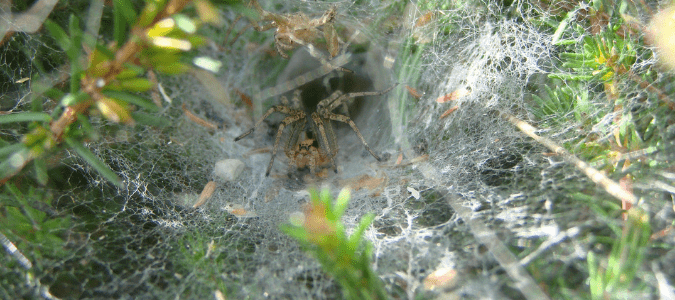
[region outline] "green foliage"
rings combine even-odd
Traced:
[[[36,121],[47,122],[51,121],[51,117],[47,114],[42,112],[20,112],[20,113],[0,115],[0,124],[20,122],[25,122]]]
[[[222,251],[237,251],[234,246],[230,245],[230,241],[227,240],[218,242],[208,238],[203,233],[197,232],[191,232],[191,234],[183,236],[178,242],[179,252],[175,260],[183,264],[178,270],[187,273],[196,273],[199,279],[203,277],[204,281],[201,285],[187,287],[182,293],[182,296],[188,298],[200,298],[208,296],[215,290],[225,293],[229,290],[220,276],[223,270],[223,265],[233,263],[223,259]]]
[[[649,65],[640,65],[640,69],[636,68],[636,62],[651,59],[651,50],[645,46],[639,30],[635,30],[636,4],[626,1],[596,0],[590,2],[590,6],[579,5],[555,17],[559,20],[547,19],[542,22],[555,30],[552,39],[560,48],[558,71],[549,74],[550,81],[538,95],[533,95],[532,113],[541,123],[541,128],[546,129],[576,124],[574,135],[563,145],[583,160],[615,177],[629,183],[660,163],[653,156],[641,155],[639,159],[630,158],[631,152],[650,153],[664,147],[663,138],[656,133],[666,128],[660,123],[671,118],[672,110],[658,104],[662,96],[652,90],[644,90],[656,76],[656,71]],[[593,214],[608,230],[593,236],[594,241],[613,246],[608,258],[590,251],[587,258],[589,292],[592,299],[612,299],[635,290],[640,283],[635,281],[636,273],[642,265],[643,256],[649,245],[650,228],[648,214],[636,207],[623,212],[618,202],[602,200],[586,191],[570,193],[570,198],[588,207]],[[647,100],[623,93],[626,86],[641,87]],[[564,284],[560,284],[560,293],[572,292]],[[621,222],[622,213],[628,218]]]
[[[599,262],[599,258],[590,250],[587,259],[589,271],[590,287],[591,294],[593,299],[612,299],[619,295],[626,295],[631,289],[633,283],[633,279],[641,266],[651,233],[651,229],[647,213],[637,208],[629,209],[620,238],[615,241],[612,250],[605,267],[603,262]]]
[[[635,61],[636,57],[635,45],[629,37],[623,38],[617,35],[617,31],[623,26],[619,21],[618,24],[614,25],[601,33],[594,36],[588,36],[584,37],[581,51],[577,52],[570,52],[562,53],[560,56],[563,61],[562,67],[566,68],[570,68],[574,71],[572,75],[552,74],[551,78],[557,78],[573,80],[598,80],[604,82],[611,82],[615,75],[625,73]]]
[[[105,178],[109,181],[117,186],[122,187],[122,182],[113,171],[108,168],[106,164],[101,161],[88,149],[85,146],[71,138],[67,137],[65,139],[66,144],[71,148],[97,171]]]
[[[70,221],[68,217],[48,214],[49,210],[46,209],[52,200],[49,195],[34,188],[30,187],[26,193],[22,192],[19,188],[8,183],[5,187],[5,193],[0,196],[0,233],[6,236],[23,253],[30,255],[29,259],[35,263],[46,257],[53,258],[63,257],[66,253],[64,246],[64,234],[70,226]]]
[[[350,192],[344,188],[334,202],[329,191],[324,189],[320,195],[314,190],[310,190],[310,197],[311,201],[301,217],[292,218],[290,225],[283,225],[281,229],[288,235],[299,241],[305,250],[313,255],[321,263],[323,268],[339,282],[347,299],[383,299],[387,298],[380,279],[370,266],[370,258],[372,254],[371,245],[363,241],[363,235],[374,219],[374,214],[370,213],[364,216],[351,236],[347,236],[345,228],[340,220],[348,205],[350,197]]]
[[[567,85],[558,87],[554,89],[544,84],[544,89],[546,93],[540,96],[533,93],[532,97],[536,104],[533,114],[545,123],[547,127],[550,126],[561,125],[572,120],[581,123],[586,123],[587,119],[596,114],[589,100],[589,95],[588,91],[582,88],[580,83],[572,82]]]
[[[153,126],[169,126],[167,122],[151,113],[156,113],[160,110],[154,103],[138,93],[147,92],[156,84],[145,76],[147,71],[153,69],[159,72],[172,75],[184,73],[190,68],[184,61],[188,60],[189,51],[204,44],[206,39],[197,33],[198,25],[208,22],[215,22],[215,19],[197,20],[179,13],[182,6],[166,7],[166,1],[147,1],[139,16],[130,0],[115,0],[113,4],[113,35],[116,43],[108,46],[102,41],[96,41],[84,34],[78,17],[74,14],[70,16],[67,30],[49,19],[43,24],[56,43],[66,54],[70,68],[69,89],[66,93],[57,88],[40,87],[44,94],[59,104],[50,114],[44,113],[40,97],[35,97],[30,110],[0,116],[0,124],[28,123],[29,132],[25,133],[18,143],[5,143],[0,146],[0,183],[4,183],[20,173],[30,162],[34,161],[34,176],[38,183],[46,184],[48,180],[45,158],[66,147],[71,148],[105,178],[119,187],[121,182],[110,168],[90,152],[83,144],[86,140],[95,140],[101,136],[91,125],[89,119],[91,114],[100,115],[112,121],[132,125],[137,121],[142,124]],[[201,0],[199,14],[205,16],[214,16],[213,6]],[[85,57],[84,44],[94,51]]]
[[[578,7],[568,12],[563,20],[550,25],[556,29],[553,39],[561,47],[564,52],[560,54],[560,68],[567,71],[548,74],[553,84],[544,86],[545,92],[533,96],[533,113],[544,127],[568,124],[571,120],[580,126],[574,142],[567,142],[566,146],[584,159],[597,162],[610,162],[617,154],[616,149],[624,149],[633,151],[658,144],[658,138],[653,135],[657,126],[651,121],[653,110],[645,109],[629,111],[626,106],[629,100],[621,92],[621,85],[640,83],[653,72],[649,70],[640,77],[631,73],[638,71],[632,69],[639,55],[647,58],[652,54],[644,48],[640,37],[634,34],[625,18],[632,7],[623,1],[593,1],[591,7]],[[602,136],[611,134],[613,139],[607,139],[600,143],[595,141],[597,137],[586,135],[593,132]],[[602,122],[609,113],[623,113],[618,117],[612,117],[612,123]],[[576,41],[571,38],[562,42],[563,37],[580,36]],[[584,14],[587,18],[579,19],[579,14]],[[642,120],[637,124],[636,119]]]

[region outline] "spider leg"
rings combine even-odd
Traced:
[[[257,31],[265,31],[278,26],[273,22],[269,23],[262,26],[258,24],[258,22],[249,18],[249,24],[245,26],[242,30],[240,30],[230,43],[232,46],[238,38],[247,30],[252,27]],[[251,3],[256,9],[262,20],[269,20],[270,13],[263,10],[260,6],[257,1],[253,0],[249,5],[250,8]],[[231,26],[225,36],[225,42],[229,36],[235,25],[242,17],[240,14],[233,22]]]
[[[329,120],[323,120],[325,123],[324,129],[330,146],[331,147],[326,150],[331,150],[327,152],[331,157],[335,157],[337,154],[339,149],[338,149],[336,137],[332,127],[332,125]]]
[[[298,120],[298,122],[294,123],[291,129],[290,135],[286,142],[284,149],[286,156],[290,158],[295,157],[296,153],[295,147],[298,143],[299,135],[304,132],[303,130],[305,126],[306,122],[306,118],[303,117],[302,119]]]
[[[369,152],[376,160],[381,161],[381,158],[377,155],[374,152],[369,146],[353,121],[349,118],[343,115],[333,114],[335,113],[324,111],[323,116],[328,119],[343,122],[349,124],[349,125],[357,135],[365,147]]]
[[[336,5],[332,5],[330,9],[325,12],[321,19],[321,22],[324,24],[328,23],[332,23],[335,19],[337,13],[336,10],[337,9]]]
[[[268,12],[264,11],[260,5],[257,0],[251,0],[249,4],[249,8],[251,4],[261,16],[262,17],[264,17],[267,13]]]
[[[315,28],[323,26],[322,30],[326,41],[328,50],[331,58],[335,57],[337,55],[339,48],[339,43],[338,36],[334,28],[333,23],[335,19],[336,14],[336,6],[334,5],[328,10],[327,10],[321,18],[311,20],[308,24],[307,28]]]
[[[304,41],[298,38],[292,34],[288,34],[291,41],[303,46],[306,46],[310,55],[320,61],[321,65],[327,66],[332,69],[336,69],[348,73],[354,73],[354,71],[345,68],[340,66],[335,66],[330,63],[324,56],[321,52],[316,49],[313,44],[304,42]]]
[[[251,24],[256,31],[260,31],[260,32],[269,30],[270,29],[277,27],[277,26],[278,25],[273,22],[266,24],[262,26],[258,25],[257,22],[254,22]]]
[[[261,117],[251,129],[244,133],[234,139],[235,142],[245,137],[253,132],[263,121],[265,119],[270,115],[275,112],[278,112],[286,114],[291,115],[301,114],[304,119],[304,112],[297,110],[295,110],[285,106],[273,106]]]
[[[323,121],[315,111],[311,116],[314,123],[318,128],[319,134],[323,143],[323,147],[325,148],[325,152],[329,154],[332,166],[333,166],[335,173],[337,173],[337,168],[334,159],[335,155],[330,155],[330,154],[337,153],[337,149],[338,148],[334,147],[335,151],[334,153],[331,149],[331,145],[329,142],[324,125]],[[330,137],[334,139],[336,137],[332,136]],[[330,126],[330,124],[327,125]]]
[[[252,27],[257,30],[259,30],[258,29],[257,25],[252,24],[248,24],[241,30],[240,30],[230,43],[230,46],[234,45],[234,44],[239,37],[247,30]],[[226,38],[229,36],[229,31],[228,34],[227,33]],[[226,39],[224,40],[226,41]]]
[[[238,15],[232,23],[226,34],[224,38],[224,41],[227,42],[227,40],[229,37],[236,24],[242,17],[241,15]],[[240,31],[240,34],[238,35],[237,36],[238,37],[241,33],[242,32],[248,28],[247,26],[244,30]],[[233,43],[236,39],[236,36],[235,38],[233,41]],[[249,25],[250,27],[250,24]]]
[[[298,89],[296,89],[293,94],[292,100],[292,107],[298,109],[301,107],[301,103],[300,99],[301,95],[301,91]]]
[[[338,90],[334,91],[329,97],[322,100],[317,104],[317,111],[332,111],[332,108],[334,108],[338,106],[341,102],[349,98],[343,97],[344,95],[342,91]]]
[[[297,114],[291,115],[285,118],[284,119],[279,126],[276,136],[274,145],[270,162],[266,171],[266,176],[269,176],[269,174],[273,165],[274,159],[278,149],[278,147],[282,133],[283,133],[283,129],[288,125],[298,121],[299,119],[304,118],[304,113],[301,114]]]
[[[336,32],[332,23],[328,23],[323,26],[324,39],[325,38],[327,44],[327,48],[330,54],[331,58],[335,57],[338,53],[339,47],[339,43],[338,36]]]
[[[276,31],[274,35],[275,41],[275,47],[279,55],[286,59],[290,58],[289,57],[288,54],[285,53],[284,50],[290,50],[294,48],[294,47],[286,45],[283,45],[280,41],[279,43],[279,38],[277,34],[277,32]]]
[[[293,168],[293,166],[297,166],[298,164],[299,159],[297,156],[300,154],[297,154],[297,151],[293,150],[290,151],[291,156],[287,156],[289,157],[289,165],[288,163],[289,168]]]
[[[319,18],[313,19],[309,22],[308,23],[306,27],[310,28],[314,28],[330,23],[334,22],[335,18],[337,14],[336,9],[338,8],[334,5],[333,5]]]
[[[386,89],[381,91],[367,92],[357,92],[353,93],[343,94],[339,91],[334,92],[330,97],[326,99],[321,101],[318,106],[318,109],[325,108],[326,111],[331,112],[337,107],[344,101],[348,99],[353,98],[367,96],[376,96],[384,94],[392,90],[396,85],[392,85],[392,86]]]
[[[309,150],[310,153],[309,158],[309,165],[311,173],[314,174],[316,173],[317,169],[316,157],[318,156],[318,152],[316,148],[312,147]]]

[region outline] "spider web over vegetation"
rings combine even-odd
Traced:
[[[635,4],[630,1],[391,1],[259,1],[264,10],[281,14],[301,12],[316,18],[336,4],[335,29],[343,43],[338,58],[348,58],[343,66],[355,75],[320,70],[324,66],[300,47],[283,60],[275,50],[273,31],[245,30],[247,21],[234,22],[237,16],[256,17],[244,4],[220,5],[225,25],[201,28],[210,43],[198,52],[224,64],[214,78],[202,75],[160,76],[162,107],[156,112],[165,126],[123,125],[93,114],[89,120],[98,137],[85,145],[125,183],[115,187],[72,150],[62,151],[49,164],[49,184],[41,186],[32,179],[5,185],[0,200],[0,241],[6,251],[0,257],[0,298],[163,298],[201,299],[225,296],[229,299],[337,299],[343,296],[340,285],[278,227],[308,203],[307,187],[324,186],[335,194],[345,186],[353,192],[342,222],[350,233],[367,211],[375,214],[374,224],[363,233],[373,247],[373,263],[391,299],[431,299],[464,298],[503,299],[668,297],[674,294],[673,208],[675,179],[672,163],[675,154],[672,73],[659,65],[644,37],[649,19],[668,3]],[[348,92],[379,91],[397,83],[389,94],[358,99],[338,112],[350,116],[374,151],[386,161],[379,163],[368,153],[349,126],[336,124],[338,173],[314,175],[307,170],[294,170],[280,148],[269,178],[265,174],[281,116],[272,116],[247,138],[234,143],[233,139],[252,127],[265,110],[300,87],[305,101],[320,101],[336,88]],[[1,112],[34,110],[32,97],[44,97],[43,110],[54,109],[54,101],[40,95],[40,87],[58,85],[67,77],[65,55],[44,30],[33,33],[14,32],[0,47]],[[636,198],[631,210],[596,178],[584,175],[597,169]],[[237,159],[246,166],[235,180],[225,181],[213,175],[214,164],[223,159]],[[1,146],[20,141],[28,126],[15,122],[0,127]],[[201,191],[213,180],[218,186],[206,203],[195,209]],[[554,141],[566,151],[550,150],[549,146],[530,137],[534,134]],[[58,21],[67,9],[59,3],[49,18]],[[524,133],[515,120],[523,120],[539,129]],[[587,162],[589,169],[580,169],[573,158]],[[87,11],[87,4],[76,4],[69,9]],[[326,91],[310,93],[317,85]]]

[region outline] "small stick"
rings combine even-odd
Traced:
[[[592,167],[587,163],[578,158],[548,138],[539,136],[535,133],[537,129],[526,122],[519,119],[508,113],[501,113],[501,116],[517,127],[524,133],[548,148],[576,166],[580,170],[584,172],[593,182],[604,188],[606,192],[623,202],[631,203],[633,205],[637,205],[638,200],[635,195],[627,191],[618,184],[599,171]]]

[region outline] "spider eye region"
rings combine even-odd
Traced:
[[[300,141],[299,148],[300,150],[304,150],[309,151],[312,146],[313,146],[314,142],[314,140],[312,139],[307,139],[301,142]]]

